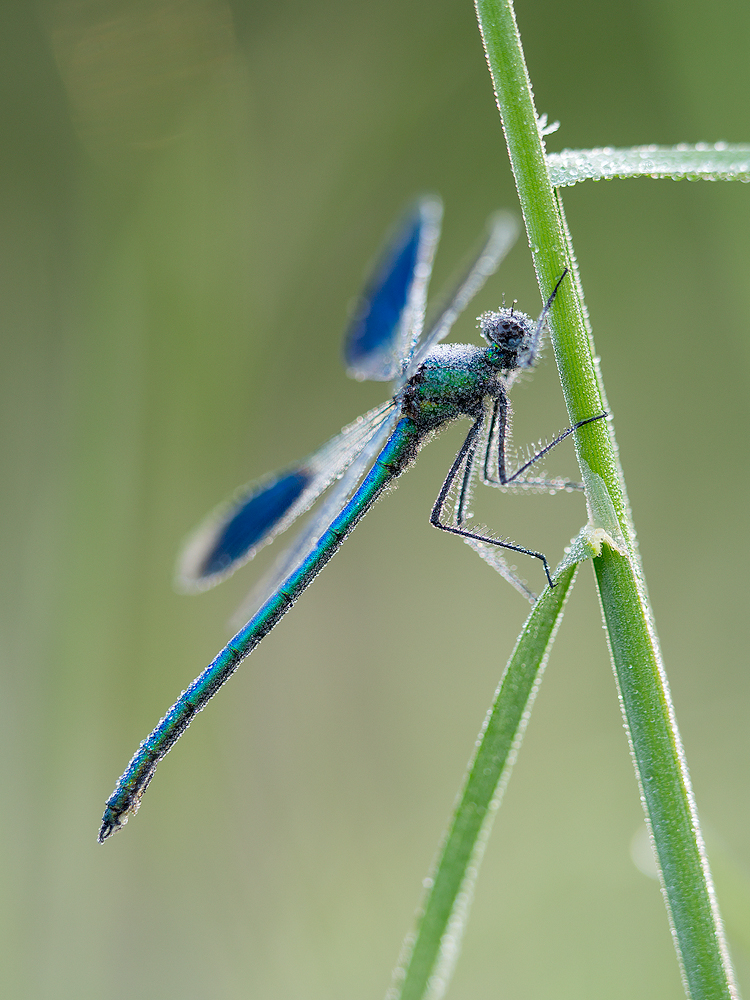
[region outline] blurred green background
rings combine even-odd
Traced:
[[[184,534],[236,485],[306,454],[383,397],[385,387],[347,380],[338,349],[347,309],[387,225],[413,193],[439,191],[447,210],[433,287],[438,292],[494,208],[517,204],[472,7],[468,0],[402,2],[165,0],[5,0],[0,9],[0,266],[2,471],[0,938],[3,995],[16,998],[381,998],[487,707],[528,606],[465,546],[430,529],[427,514],[466,428],[452,427],[362,524],[327,571],[162,764],[138,818],[103,848],[94,842],[104,802],[141,738],[228,637],[227,621],[268,558],[199,599],[171,592],[173,557]],[[750,986],[750,830],[747,667],[748,485],[750,190],[742,185],[636,181],[581,185],[565,194],[671,684],[739,977]],[[659,888],[632,861],[643,820],[589,569],[582,569],[488,850],[451,998],[679,998],[683,995]],[[750,139],[750,6],[735,2],[706,7],[669,0],[607,4],[519,0],[517,13],[539,109],[563,124],[548,148]],[[502,533],[548,553],[553,565],[585,516],[580,496],[505,498],[493,493],[481,515]],[[518,444],[556,433],[567,422],[550,357],[514,394]],[[523,239],[454,331],[458,340],[476,340],[474,316],[508,297],[535,314],[541,303]],[[567,445],[550,459],[548,471],[575,474]],[[541,587],[540,567],[522,564],[523,575]]]

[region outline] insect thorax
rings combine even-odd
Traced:
[[[489,349],[468,345],[437,345],[404,387],[402,398],[403,412],[417,424],[422,432],[426,433],[462,416],[476,418],[482,412],[483,402],[487,396],[496,397],[505,393],[498,369],[489,360]]]

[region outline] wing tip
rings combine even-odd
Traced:
[[[181,548],[176,564],[173,581],[174,590],[181,594],[192,595],[202,593],[212,588],[233,572],[238,567],[230,563],[221,571],[206,572],[206,567],[216,547],[216,542],[222,522],[213,519],[210,523],[204,523],[189,536]]]
[[[411,203],[417,207],[425,222],[436,224],[441,223],[444,210],[442,200],[439,195],[433,192],[426,192],[419,195]]]
[[[364,285],[364,290],[351,309],[343,340],[343,357],[348,376],[359,381],[394,381],[402,371],[403,354],[408,347],[409,332],[398,334],[405,322],[412,328],[421,324],[425,298],[435,252],[440,235],[444,204],[437,194],[426,192],[410,199],[399,214],[382,242]],[[409,275],[401,273],[406,251],[412,259]],[[404,294],[392,300],[394,277],[399,281],[398,290]],[[381,315],[385,306],[386,316]]]
[[[510,241],[511,245],[513,244],[520,234],[520,224],[515,214],[506,209],[499,209],[490,214],[487,220],[487,230],[492,241]]]

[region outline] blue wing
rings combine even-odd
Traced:
[[[360,380],[391,381],[403,372],[403,361],[410,356],[421,332],[424,319],[427,291],[435,252],[440,233],[442,204],[435,196],[421,197],[403,218],[383,250],[357,307],[345,337],[344,357],[349,375]]]
[[[334,480],[341,478],[374,438],[381,439],[379,434],[394,409],[394,403],[389,401],[360,418],[306,459],[278,473],[256,481],[244,487],[212,513],[187,540],[178,561],[175,583],[178,589],[185,592],[203,591],[219,583],[247,561],[309,508]]]
[[[400,418],[400,410],[394,403],[388,407],[384,407],[382,421],[362,450],[354,459],[327,496],[292,542],[281,554],[270,570],[252,590],[230,621],[231,627],[237,630],[252,617],[270,595],[274,593],[315,547],[320,537],[345,506],[376,457]]]
[[[194,592],[208,589],[230,575],[308,509],[336,479],[341,480],[323,508],[279,561],[275,577],[284,574],[310,551],[323,529],[345,504],[397,418],[396,404],[391,400],[355,421],[315,453],[289,468],[245,486],[209,516],[186,542],[177,565],[176,584],[179,590]],[[410,376],[432,347],[446,336],[458,316],[514,243],[518,229],[511,216],[497,214],[491,221],[490,233],[449,303],[430,327],[423,341],[416,347],[424,321],[427,288],[440,229],[442,206],[437,198],[420,198],[400,225],[380,261],[348,333],[344,353],[351,374],[360,379],[389,380],[400,376],[399,382]]]
[[[408,378],[413,374],[432,348],[446,337],[460,314],[484,284],[488,277],[495,272],[517,239],[519,228],[514,216],[506,212],[496,212],[488,221],[488,233],[481,246],[475,254],[447,304],[439,312],[435,320],[431,322],[425,335],[414,351],[403,377]]]

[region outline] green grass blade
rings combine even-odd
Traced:
[[[661,880],[676,946],[682,967],[687,995],[695,999],[739,996],[734,984],[686,765],[653,626],[645,602],[630,606],[631,597],[641,589],[630,562],[605,548],[600,558],[593,561],[622,705],[647,816],[658,859]]]
[[[669,692],[639,557],[611,420],[593,422],[576,435],[576,449],[586,482],[594,528],[601,528],[616,544],[604,544],[594,564],[611,652],[638,777],[662,875],[662,883],[686,990],[693,1000],[712,1000],[738,996],[727,952]],[[579,277],[559,193],[554,191],[511,0],[476,0],[477,14],[542,294],[546,298],[556,277],[568,266],[575,280],[563,283],[552,310],[552,342],[572,423],[607,409]]]
[[[546,589],[526,621],[505,671],[492,708],[489,713],[457,807],[423,902],[415,936],[407,940],[392,986],[387,995],[388,1000],[435,1000],[443,994],[459,949],[460,939],[484,847],[522,738],[528,718],[576,571],[574,564],[566,568],[558,576],[554,590]]]

